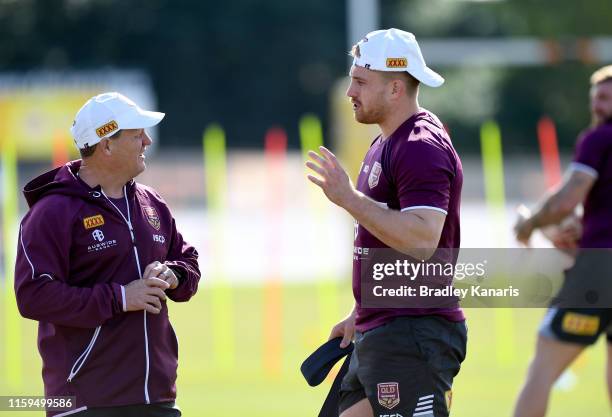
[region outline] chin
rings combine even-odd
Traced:
[[[146,164],[143,162],[141,163],[139,163],[135,171],[135,173],[134,177],[138,176],[139,175],[143,172],[144,172],[146,168]]]
[[[378,122],[372,117],[368,115],[361,114],[355,113],[355,120],[360,123],[365,124],[374,124]]]

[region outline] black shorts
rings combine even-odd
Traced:
[[[404,316],[364,333],[356,333],[355,345],[348,371],[341,384],[339,409],[341,413],[363,399],[368,398],[376,416],[431,417],[448,417],[452,398],[452,383],[459,370],[466,353],[467,329],[465,322],[452,322],[437,316],[410,317]]]
[[[608,343],[612,343],[612,309],[600,308],[564,308],[550,307],[540,327],[539,333],[544,336],[565,342],[578,344],[586,346],[594,344],[602,333],[606,333],[607,337]]]

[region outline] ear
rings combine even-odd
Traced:
[[[401,97],[405,94],[405,87],[404,83],[400,80],[399,79],[395,79],[391,81],[391,97],[394,99]]]
[[[111,140],[107,138],[105,138],[100,141],[99,145],[101,145],[102,150],[104,154],[104,155],[109,156],[112,154],[112,147]]]

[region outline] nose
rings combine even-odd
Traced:
[[[356,96],[356,94],[353,81],[351,81],[345,93],[347,97],[351,98],[355,98]]]
[[[152,144],[152,140],[147,131],[145,130],[143,134],[143,146],[148,146]]]

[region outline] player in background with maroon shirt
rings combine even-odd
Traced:
[[[438,248],[460,248],[459,216],[461,187],[463,178],[461,163],[442,124],[435,115],[419,107],[417,99],[419,82],[435,88],[445,82],[442,77],[427,67],[414,36],[410,33],[395,29],[372,31],[352,49],[354,60],[350,72],[351,82],[346,95],[351,99],[356,120],[361,123],[379,125],[381,133],[374,141],[363,162],[356,188],[334,155],[322,146],[319,154],[311,151],[306,165],[319,176],[309,175],[309,180],[321,188],[330,201],[345,209],[356,221],[355,248],[391,248],[417,259],[429,259]],[[467,331],[462,310],[456,305],[444,308],[362,308],[360,256],[353,256],[353,287],[355,306],[351,314],[332,329],[330,338],[343,337],[342,346],[346,346],[355,335],[355,345],[348,372],[342,383],[340,397],[340,412],[342,417],[367,417],[385,415],[428,417],[449,416],[452,382],[465,356]]]
[[[606,66],[595,72],[591,78],[590,102],[593,125],[578,139],[572,164],[562,184],[542,201],[532,215],[526,213],[520,217],[515,227],[516,238],[527,246],[533,230],[547,226],[561,224],[567,217],[572,215],[578,205],[585,204],[582,220],[582,233],[577,246],[585,253],[590,249],[612,248],[612,165],[610,161],[612,154],[612,66]],[[551,307],[540,328],[535,357],[531,363],[527,379],[519,396],[514,413],[514,417],[540,417],[545,415],[551,387],[560,375],[587,346],[594,344],[602,333],[607,333],[607,379],[609,396],[612,401],[612,330],[609,326],[612,322],[612,310],[605,308],[561,308]],[[569,230],[561,230],[560,235],[572,236],[575,232]],[[567,237],[561,246],[553,240],[556,247],[568,247]],[[582,276],[586,286],[589,280],[598,277]]]

